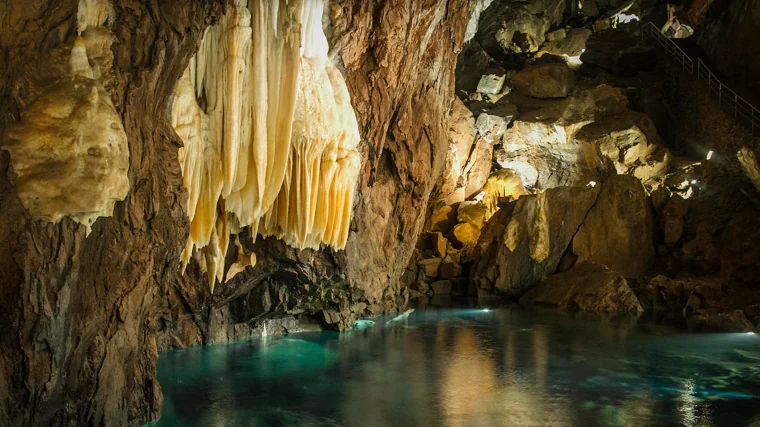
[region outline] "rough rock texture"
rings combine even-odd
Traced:
[[[8,154],[0,153],[0,276],[4,286],[0,298],[0,348],[0,425],[116,425],[141,424],[159,416],[162,396],[154,375],[158,349],[152,331],[152,313],[177,271],[179,250],[187,232],[177,152],[177,139],[166,114],[171,93],[207,21],[220,10],[208,3],[189,2],[115,3],[117,19],[111,28],[119,43],[114,46],[114,77],[105,87],[121,119],[129,144],[129,181],[132,185],[126,200],[115,204],[113,217],[96,220],[88,237],[85,228],[65,218],[55,225],[32,219],[15,193],[16,176],[9,165]],[[58,75],[55,64],[69,52],[75,35],[77,1],[15,2],[0,6],[4,22],[0,30],[0,53],[7,67],[0,78],[0,133],[18,119],[18,107],[27,104]]]
[[[522,196],[508,208],[502,208],[490,219],[484,228],[478,242],[479,257],[473,266],[472,281],[483,293],[495,292],[509,296],[522,295],[526,289],[536,285],[547,276],[556,272],[562,257],[576,232],[597,198],[598,189],[587,187],[556,187],[536,196]]]
[[[587,217],[573,239],[572,250],[579,262],[590,260],[604,265],[628,278],[638,278],[647,274],[654,260],[654,222],[651,204],[644,188],[640,181],[634,177],[625,175],[616,175],[609,179],[602,187],[594,206],[588,213]]]
[[[616,173],[630,174],[647,181],[662,175],[668,170],[670,159],[669,151],[664,147],[651,120],[644,114],[628,109],[628,100],[619,89],[603,84],[590,89],[582,91],[566,99],[552,100],[519,99],[521,114],[502,138],[503,144],[497,147],[494,154],[495,161],[502,167],[512,169],[522,178],[525,185],[543,189],[564,185],[585,185],[592,181],[599,183]]]
[[[539,98],[562,98],[567,96],[574,85],[574,78],[573,71],[564,63],[558,62],[556,63],[546,63],[527,68],[517,73],[511,80],[512,85],[517,92],[524,95]]]
[[[493,57],[499,57],[511,53],[536,52],[544,41],[547,30],[553,25],[561,22],[566,6],[565,0],[533,0],[516,2],[511,0],[495,0],[481,15],[479,27],[474,39]]]
[[[468,8],[465,0],[405,2],[392,0],[376,6],[359,0],[331,1],[331,45],[348,88],[360,128],[362,163],[353,222],[345,252],[293,250],[272,239],[259,239],[254,246],[243,232],[244,245],[258,257],[256,266],[246,268],[210,295],[199,264],[191,260],[186,276],[178,276],[179,256],[188,231],[177,151],[180,143],[167,117],[171,92],[197,47],[204,27],[218,21],[224,2],[115,0],[113,74],[104,85],[122,121],[129,142],[131,190],[125,201],[116,204],[113,217],[98,219],[87,238],[83,227],[66,218],[54,225],[32,220],[15,193],[15,178],[6,153],[0,153],[0,279],[0,327],[5,331],[0,338],[0,425],[140,425],[159,416],[162,397],[154,373],[159,346],[215,341],[254,334],[253,313],[273,310],[297,316],[311,316],[339,330],[358,315],[374,315],[407,303],[397,281],[407,266],[423,224],[429,195],[444,166],[450,105],[454,97],[454,67],[467,21]],[[68,54],[75,34],[77,1],[12,2],[0,5],[0,55],[7,70],[0,74],[0,133],[19,118],[18,109],[33,100],[58,75],[49,63]],[[248,293],[265,291],[273,303],[251,310],[241,308]],[[237,260],[237,250],[229,251],[228,262]]]
[[[705,328],[729,331],[749,331],[760,330],[760,298],[753,289],[739,286],[727,282],[719,277],[706,277],[673,279],[660,275],[653,278],[636,292],[644,309],[655,314],[690,320]]]
[[[562,310],[596,312],[594,313],[637,314],[643,312],[642,306],[624,278],[619,274],[600,264],[585,261],[576,265],[570,270],[551,276],[537,286],[530,290],[520,298],[520,303],[526,305],[538,305],[554,307]]]

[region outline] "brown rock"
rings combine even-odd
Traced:
[[[520,299],[520,304],[531,305],[541,305],[555,307],[561,310],[594,312],[599,313],[621,313],[640,314],[643,309],[624,277],[601,264],[585,261],[578,264],[568,271],[551,276],[546,280],[526,293]]]
[[[426,276],[433,278],[438,277],[439,273],[439,269],[442,262],[442,258],[433,258],[429,259],[426,259],[418,261],[418,265],[422,268]]]
[[[506,208],[501,209],[486,223],[477,246],[477,259],[473,266],[472,281],[481,289],[488,291],[495,291],[512,296],[521,295],[529,288],[539,283],[544,277],[557,271],[561,259],[572,239],[575,232],[581,224],[597,198],[598,189],[589,187],[558,187],[550,189],[539,195],[530,195],[521,197],[511,205],[512,213]]]
[[[480,190],[486,182],[491,170],[494,146],[481,137],[478,137],[475,143],[475,147],[464,168],[463,175],[465,178],[465,198],[470,198]]]
[[[431,284],[432,291],[436,294],[450,294],[452,289],[452,282],[449,280],[439,280],[441,281],[436,281]]]
[[[468,223],[472,224],[478,228],[482,227],[485,221],[487,212],[487,208],[482,202],[474,201],[465,201],[459,204],[457,212],[457,221],[460,223]]]
[[[451,279],[459,277],[462,275],[462,267],[449,258],[441,264],[439,272],[439,277],[443,279]]]
[[[454,241],[460,245],[460,249],[468,250],[472,248],[477,244],[480,233],[480,228],[473,224],[469,223],[463,223],[455,226],[452,232]]]
[[[639,180],[634,177],[625,175],[615,175],[603,184],[596,202],[573,239],[572,251],[578,257],[578,261],[590,260],[604,265],[628,278],[636,278],[644,276],[652,265],[655,253],[653,238],[653,217],[651,206],[643,186]]]
[[[565,63],[545,63],[525,69],[517,73],[511,80],[512,85],[517,92],[523,95],[539,98],[563,98],[568,96],[575,83],[573,72]]]
[[[449,233],[457,223],[457,211],[452,206],[443,204],[434,210],[429,221],[431,231],[436,232]]]
[[[664,243],[667,245],[674,245],[680,240],[684,230],[684,221],[689,208],[687,200],[683,199],[680,195],[677,194],[669,199],[662,212],[660,218],[660,222],[664,235]]]

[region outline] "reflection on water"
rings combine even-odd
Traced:
[[[661,327],[639,325],[628,319],[608,321],[593,317],[573,317],[509,307],[485,311],[476,308],[415,311],[403,320],[389,324],[381,318],[373,325],[345,333],[311,333],[162,353],[157,368],[165,399],[160,426],[652,426],[760,426],[760,337],[743,334],[683,334]]]

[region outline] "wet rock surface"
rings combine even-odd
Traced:
[[[538,305],[554,307],[560,310],[618,314],[640,314],[644,310],[623,276],[609,269],[603,265],[588,261],[584,261],[577,264],[570,270],[552,276],[527,292],[520,299],[520,303],[524,305]]]

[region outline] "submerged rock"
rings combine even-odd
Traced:
[[[540,284],[529,291],[520,298],[520,303],[526,305],[541,305],[555,307],[562,310],[575,311],[583,311],[599,313],[621,313],[640,314],[643,309],[624,277],[602,265],[594,262],[585,261],[578,264],[568,271],[551,276]]]

